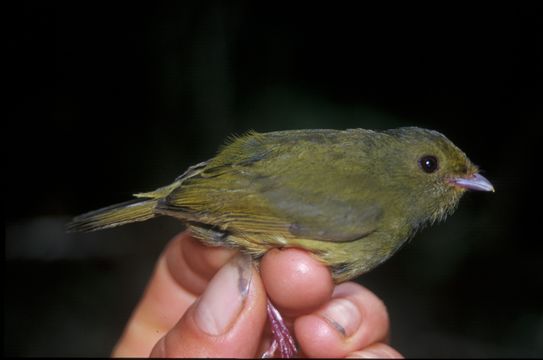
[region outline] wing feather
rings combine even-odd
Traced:
[[[287,238],[299,238],[338,242],[359,239],[375,231],[382,216],[382,209],[372,196],[353,196],[353,186],[361,175],[341,163],[341,149],[333,142],[334,137],[313,136],[301,146],[300,141],[280,142],[276,137],[270,142],[263,134],[252,134],[236,139],[216,157],[189,177],[177,179],[183,184],[176,188],[158,205],[157,209],[167,209],[171,214],[177,211],[184,216],[235,234],[267,234]],[[359,191],[364,191],[364,182],[360,181]],[[300,147],[303,151],[296,151],[293,146]]]

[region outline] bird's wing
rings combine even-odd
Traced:
[[[364,189],[363,181],[357,178],[349,167],[338,164],[339,159],[331,160],[336,166],[330,167],[330,157],[337,157],[337,149],[318,146],[307,148],[300,152],[289,148],[285,145],[275,148],[265,142],[252,140],[251,144],[242,143],[231,149],[233,153],[220,156],[212,160],[197,174],[182,180],[182,185],[175,189],[157,206],[172,215],[177,215],[233,233],[272,234],[288,238],[298,238],[340,242],[359,239],[376,230],[383,212],[378,203],[369,196],[361,196],[359,189]],[[240,151],[241,146],[252,146],[244,151]]]

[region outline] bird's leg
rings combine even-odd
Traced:
[[[269,348],[262,356],[264,358],[274,357],[273,356],[278,347],[282,358],[291,358],[296,355],[297,351],[294,338],[290,333],[280,313],[274,306],[268,298],[267,301],[267,311],[270,322],[273,340]]]

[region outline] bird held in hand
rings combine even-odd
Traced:
[[[78,216],[67,227],[73,231],[89,231],[103,229],[164,215],[180,218],[189,227],[193,235],[208,245],[234,247],[251,254],[256,261],[268,250],[275,247],[299,247],[309,251],[330,268],[335,282],[346,281],[370,270],[387,259],[421,227],[443,219],[454,211],[465,190],[495,191],[490,182],[482,176],[463,152],[439,132],[415,127],[406,127],[382,131],[355,129],[343,130],[296,130],[261,133],[252,132],[232,140],[222,148],[214,158],[191,167],[169,185],[150,192],[135,194],[136,199]]]

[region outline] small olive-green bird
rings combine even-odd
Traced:
[[[87,213],[75,218],[67,227],[72,231],[92,231],[144,220],[163,215],[175,217],[186,223],[194,236],[209,245],[239,248],[257,259],[272,247],[299,247],[310,251],[331,269],[334,280],[340,283],[370,270],[387,259],[423,226],[442,219],[452,213],[466,190],[495,191],[490,182],[478,173],[478,169],[461,150],[439,132],[415,127],[405,127],[383,131],[358,129],[338,130],[297,130],[262,133],[252,132],[232,140],[222,148],[214,158],[190,167],[171,184],[153,191],[135,194],[136,199]]]
[[[193,235],[208,245],[234,247],[250,254],[257,260],[269,249],[275,247],[299,247],[310,251],[331,269],[334,280],[340,282],[353,278],[385,261],[424,225],[443,219],[454,210],[465,190],[495,191],[490,182],[482,176],[462,151],[439,132],[413,127],[407,127],[379,132],[361,129],[339,130],[299,130],[264,133],[252,132],[230,141],[210,160],[192,166],[171,184],[150,192],[135,194],[136,199],[76,217],[67,227],[73,231],[92,231],[166,215],[178,218],[187,224]],[[268,300],[267,309],[273,336],[272,344],[263,356],[270,357],[278,347],[283,358],[296,355],[296,343],[272,303]]]

